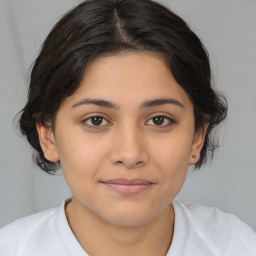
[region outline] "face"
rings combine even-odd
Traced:
[[[199,153],[203,144],[204,132],[194,133],[194,123],[193,106],[187,94],[175,80],[168,67],[160,56],[152,53],[142,52],[140,53],[125,53],[115,56],[101,57],[94,60],[87,68],[79,88],[74,94],[64,100],[56,116],[55,131],[40,125],[37,126],[41,145],[46,158],[51,161],[60,160],[63,172],[68,185],[72,192],[73,198],[80,207],[89,211],[100,219],[113,224],[126,226],[133,225],[140,225],[152,220],[166,210],[181,188],[185,179],[188,166],[197,163]]]

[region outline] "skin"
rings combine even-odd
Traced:
[[[78,241],[87,253],[94,255],[166,255],[171,242],[174,230],[174,211],[171,203],[182,187],[187,173],[188,165],[194,165],[197,161],[204,141],[206,126],[201,130],[195,133],[193,106],[187,94],[175,80],[161,55],[147,52],[139,53],[124,53],[117,55],[105,57],[100,57],[91,62],[87,68],[78,90],[72,95],[64,100],[56,116],[54,133],[51,128],[37,124],[41,146],[47,159],[51,161],[60,161],[65,178],[72,193],[72,201],[66,205],[66,214],[71,228]],[[140,178],[152,182],[149,186],[141,192],[133,194],[123,194],[107,186],[103,182],[119,178],[128,179]],[[113,103],[118,108],[112,108],[83,102],[84,99],[100,99]],[[157,99],[174,99],[176,103],[168,103],[144,107],[140,106],[145,102]],[[102,116],[98,123],[89,118],[93,116]],[[156,116],[166,116],[159,121]]]

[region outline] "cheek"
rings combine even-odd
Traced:
[[[59,154],[62,169],[67,182],[71,187],[73,183],[81,184],[83,186],[86,182],[87,187],[91,185],[90,181],[96,178],[97,171],[98,171],[106,158],[106,146],[103,141],[99,142],[95,139],[85,137],[84,135],[78,132],[71,136],[59,136],[58,152]]]
[[[182,186],[186,177],[190,155],[191,148],[193,137],[193,132],[184,130],[172,134],[163,140],[158,140],[158,143],[153,142],[154,146],[155,147],[151,146],[151,152],[153,164],[154,164],[161,174],[159,177],[161,184],[163,184],[163,193],[168,193],[174,195],[178,193]]]
[[[152,145],[148,147],[151,149],[151,154],[154,158],[155,162],[160,166],[166,166],[166,168],[175,171],[188,166],[188,162],[190,155],[193,138],[193,134],[189,131],[184,130],[173,133],[166,137],[160,140],[152,141]]]

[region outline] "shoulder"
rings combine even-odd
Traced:
[[[183,203],[179,202],[175,202],[176,206],[182,211],[184,216],[192,225],[196,225],[200,227],[202,224],[205,228],[205,224],[208,224],[208,227],[210,227],[214,229],[219,229],[223,228],[228,230],[231,229],[237,229],[244,232],[255,235],[255,233],[248,225],[239,219],[236,215],[229,213],[224,212],[218,208],[212,207],[203,206],[203,205]],[[211,224],[215,224],[213,226],[209,225]]]
[[[0,229],[0,255],[17,255],[17,252],[20,251],[23,246],[28,244],[32,244],[35,240],[39,241],[38,237],[42,235],[43,239],[42,242],[46,239],[43,236],[47,234],[48,238],[51,236],[51,232],[56,224],[56,220],[60,210],[60,207],[56,207],[51,209],[34,214],[30,216],[18,219],[4,227]]]
[[[224,255],[256,255],[256,234],[246,223],[242,222],[239,218],[232,214],[224,212],[214,207],[207,207],[195,204],[187,204],[179,202],[174,202],[173,204],[177,220],[177,225],[184,220],[186,228],[193,237],[193,241],[205,243],[208,248],[214,248],[215,251],[219,250],[227,253]],[[248,251],[248,254],[244,253]]]
[[[0,229],[0,234],[3,234],[1,233],[12,231],[16,229],[23,229],[23,228],[28,231],[36,227],[36,226],[40,226],[41,223],[43,223],[56,214],[56,212],[58,209],[58,207],[54,208],[53,208],[40,212],[36,213],[26,217],[20,218],[7,225]]]

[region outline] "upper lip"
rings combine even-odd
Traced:
[[[134,179],[126,179],[120,178],[122,179],[113,179],[105,181],[102,182],[104,183],[109,184],[113,184],[130,185],[144,185],[153,184],[153,182],[143,179],[138,178]]]

